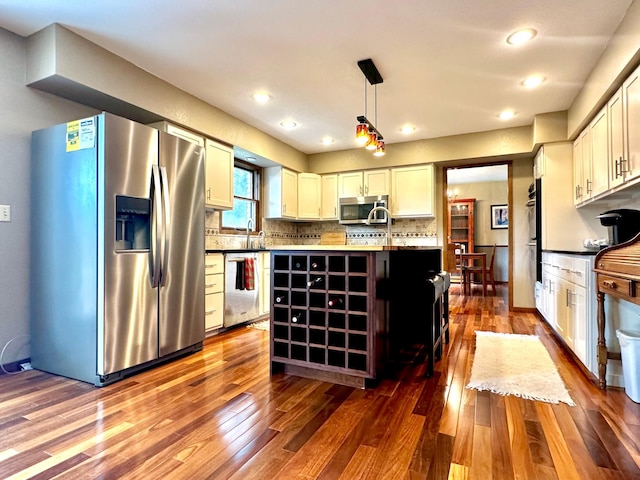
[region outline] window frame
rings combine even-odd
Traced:
[[[253,176],[253,198],[238,196],[235,193],[235,182],[234,185],[234,205],[236,197],[237,198],[254,202],[255,206],[255,221],[253,227],[252,233],[256,233],[262,229],[261,220],[261,186],[262,168],[234,157],[234,174],[235,172],[235,168],[238,168],[252,172]],[[219,218],[219,230],[221,234],[246,234],[246,227],[241,228],[227,227],[223,226],[223,215],[224,211],[221,211]]]

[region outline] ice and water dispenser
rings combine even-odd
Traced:
[[[116,202],[115,229],[115,250],[118,252],[134,250],[149,250],[150,242],[150,203],[149,199],[116,195]]]

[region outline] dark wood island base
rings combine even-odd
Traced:
[[[427,375],[433,375],[433,363],[441,357],[443,342],[448,341],[448,274],[441,271],[441,248],[404,249],[385,247],[377,250],[272,250],[271,255],[271,313],[270,328],[272,373],[280,372],[360,388],[367,388],[386,376],[393,375],[393,367],[397,364],[399,352],[417,340],[427,346]]]

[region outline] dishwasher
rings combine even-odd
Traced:
[[[224,327],[230,327],[245,322],[253,320],[259,317],[259,300],[260,278],[257,273],[258,261],[258,254],[254,252],[246,252],[242,253],[225,253],[225,288],[224,292],[225,302]]]

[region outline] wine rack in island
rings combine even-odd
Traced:
[[[272,267],[271,280],[272,295],[271,320],[271,352],[272,370],[281,369],[296,374],[296,367],[317,373],[316,377],[340,383],[347,383],[364,386],[364,379],[375,378],[374,338],[375,326],[373,315],[375,306],[375,256],[366,252],[278,252],[272,252],[271,263]]]

